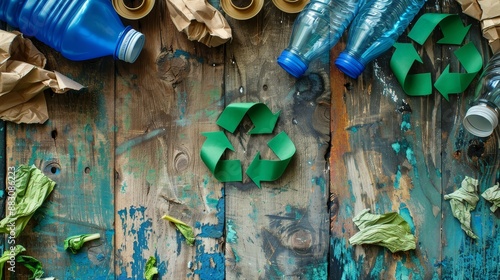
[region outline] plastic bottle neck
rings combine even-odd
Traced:
[[[469,108],[463,120],[463,124],[466,130],[472,134],[479,137],[486,137],[492,134],[494,130],[498,124],[498,118],[500,114],[499,108],[490,102],[483,100],[478,100],[473,106]]]
[[[145,39],[145,35],[133,29],[129,26],[127,26],[120,35],[119,42],[115,51],[115,58],[131,63],[135,62],[139,55],[144,45]]]

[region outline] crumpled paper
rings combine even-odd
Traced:
[[[476,192],[478,184],[478,180],[470,177],[466,176],[461,183],[461,187],[452,193],[444,196],[444,200],[450,200],[450,204],[452,211],[454,217],[458,219],[461,224],[461,228],[464,230],[467,235],[474,239],[479,238],[474,234],[470,225],[471,221],[471,214],[470,212],[474,210],[479,200],[479,198]]]
[[[57,93],[63,93],[71,89],[80,90],[83,86],[55,71],[49,71],[44,69],[46,62],[45,56],[32,44],[31,40],[24,38],[20,32],[11,32],[0,30],[0,119],[17,123],[43,123],[49,118],[43,90],[50,88]]]
[[[205,0],[166,0],[167,6],[172,20],[178,31],[183,32],[187,35],[188,39],[192,41],[197,41],[211,47],[215,47],[223,44],[231,39],[232,37],[231,29],[228,23],[221,13]]]
[[[488,40],[491,49],[494,54],[500,51],[500,0],[456,0],[461,6],[463,13],[464,13],[480,21],[483,35],[484,38]]]
[[[381,215],[373,214],[369,213],[370,209],[365,209],[353,218],[353,221],[360,230],[359,232],[354,235],[349,239],[349,243],[353,245],[364,244],[371,244],[386,247],[392,252],[412,250],[416,248],[416,240],[411,231],[410,225],[396,212],[392,212]]]
[[[495,184],[495,185],[491,187],[484,191],[481,195],[484,199],[493,204],[490,208],[491,212],[495,212],[499,207],[500,209],[500,189],[499,184]]]

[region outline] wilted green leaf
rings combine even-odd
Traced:
[[[10,189],[11,185],[7,186],[6,191],[9,195],[6,202],[7,214],[5,218],[0,221],[0,233],[6,233],[17,238],[35,212],[42,204],[52,191],[56,183],[46,176],[38,169],[34,166],[20,165],[15,172],[15,190]],[[15,194],[9,194],[12,190]]]
[[[489,188],[483,192],[481,196],[487,200],[489,202],[493,204],[490,208],[491,212],[495,212],[500,206],[500,191],[499,184],[495,184],[495,185]]]
[[[70,249],[70,251],[74,254],[75,254],[81,249],[85,242],[101,238],[99,233],[95,233],[93,234],[85,234],[77,235],[69,237],[64,240],[64,248],[65,250]]]
[[[144,278],[147,280],[152,280],[153,278],[153,276],[158,274],[158,270],[155,265],[156,261],[155,257],[151,256],[146,263],[145,268],[144,274]]]
[[[350,238],[349,241],[352,245],[363,244],[371,244],[386,247],[392,252],[412,250],[416,248],[416,240],[412,233],[409,225],[398,213],[394,212],[378,215],[369,213],[369,209],[365,209],[352,219],[353,221],[360,230],[360,231]]]
[[[192,229],[193,228],[189,226],[183,222],[177,219],[167,215],[164,215],[162,218],[171,222],[174,223],[177,228],[186,239],[186,241],[188,245],[193,245],[195,240],[194,233]]]
[[[478,180],[470,177],[466,176],[461,183],[461,187],[452,193],[444,196],[444,200],[450,200],[450,204],[452,211],[454,217],[458,219],[461,224],[461,227],[470,238],[477,239],[477,235],[474,234],[470,225],[471,221],[471,211],[474,210],[479,199],[478,195],[476,193],[476,189],[478,185]]]
[[[41,262],[37,259],[33,257],[24,255],[20,255],[16,257],[16,262],[22,264],[27,268],[33,273],[31,277],[29,278],[30,280],[35,279],[40,279],[43,275],[44,273],[43,268]]]

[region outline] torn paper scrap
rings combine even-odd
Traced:
[[[187,35],[188,39],[192,41],[197,41],[206,45],[209,47],[215,47],[223,44],[232,38],[231,28],[222,14],[205,0],[166,0],[167,5],[169,12],[171,18],[178,31],[183,32]]]
[[[59,73],[58,72],[45,70],[46,58],[33,44],[30,40],[23,37],[21,33],[17,32],[11,32],[0,30],[0,118],[4,120],[19,123],[44,123],[49,117],[46,103],[43,91],[48,88],[52,89],[55,93],[63,93],[69,90],[80,90],[83,86]]]
[[[411,227],[398,213],[392,212],[381,215],[373,214],[369,213],[370,209],[365,209],[353,218],[353,221],[360,230],[359,232],[354,235],[349,239],[349,243],[353,245],[364,244],[371,244],[386,247],[392,252],[412,250],[416,248],[416,240],[414,236],[411,232]]]
[[[483,37],[488,40],[490,47],[494,54],[500,51],[500,1],[496,0],[456,0],[461,6],[463,13],[468,15],[480,21]]]
[[[473,232],[470,225],[471,221],[471,216],[470,212],[475,209],[476,206],[479,199],[478,195],[475,193],[477,192],[478,180],[470,177],[466,176],[461,183],[461,187],[452,193],[444,196],[444,200],[450,200],[451,209],[454,217],[458,219],[461,224],[461,227],[470,238],[477,239],[477,236]]]
[[[500,190],[499,185],[498,183],[484,191],[481,196],[486,200],[491,203],[493,204],[490,208],[491,212],[495,212],[500,206]]]

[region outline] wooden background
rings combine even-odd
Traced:
[[[473,86],[447,101],[437,92],[425,97],[409,97],[402,90],[389,67],[391,50],[368,65],[362,76],[355,80],[345,77],[332,63],[345,45],[345,36],[329,54],[325,54],[312,64],[304,77],[295,80],[277,65],[276,59],[287,44],[296,14],[283,13],[267,0],[257,17],[242,22],[226,16],[234,38],[223,46],[212,48],[190,41],[172,25],[165,2],[159,0],[147,18],[136,21],[123,20],[146,35],[146,46],[134,65],[114,60],[109,57],[82,62],[72,62],[35,40],[35,44],[48,58],[47,69],[59,71],[87,87],[82,90],[59,95],[45,91],[51,119],[41,126],[0,123],[0,168],[33,163],[58,183],[53,193],[37,212],[17,241],[27,248],[27,253],[42,261],[47,276],[63,279],[141,279],[147,258],[155,255],[161,279],[499,279],[500,242],[496,237],[499,216],[490,212],[488,203],[482,198],[473,214],[472,228],[480,239],[474,241],[464,234],[443,196],[455,190],[466,175],[480,179],[480,193],[495,183],[499,174],[497,155],[498,132],[487,138],[476,138],[466,132],[461,123],[473,91]],[[282,111],[274,134],[285,130],[298,149],[284,176],[274,182],[264,182],[259,190],[245,174],[243,182],[223,184],[214,179],[198,155],[205,139],[201,132],[221,130],[215,123],[225,106],[234,102],[264,102],[273,112]],[[417,250],[392,254],[387,249],[375,246],[351,246],[347,240],[358,231],[351,219],[365,207],[378,214],[397,211],[410,223],[417,239]],[[270,136],[248,136],[252,124],[245,120],[229,138],[236,150],[226,157],[241,159],[245,168],[259,150],[265,158],[274,158],[266,144]],[[416,46],[427,68],[416,71],[431,71],[435,79],[448,63],[456,72],[461,68],[452,51],[458,47],[434,45],[441,35],[437,30],[423,47]],[[492,55],[487,43],[481,36],[479,22],[463,15],[456,1],[428,0],[422,12],[459,13],[465,24],[473,24],[466,40],[474,42],[486,61]],[[87,244],[76,256],[63,250],[63,240],[72,234],[101,232],[101,240]],[[189,246],[174,226],[161,218],[165,213],[180,219],[193,227],[196,237],[195,246]],[[28,272],[19,266],[11,277],[24,280]],[[399,41],[408,42],[405,32]]]

